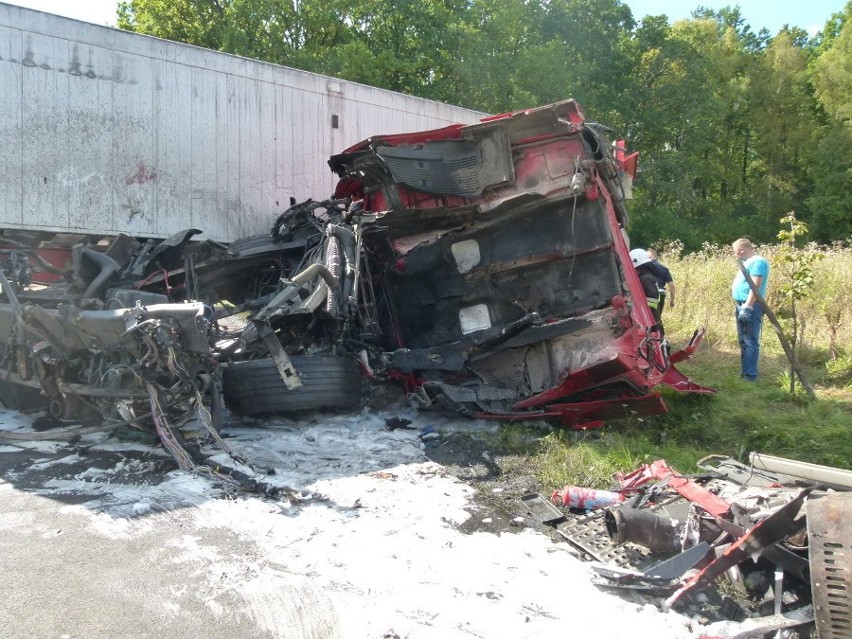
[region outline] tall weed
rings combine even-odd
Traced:
[[[676,307],[665,309],[663,319],[670,340],[687,339],[695,328],[702,326],[707,330],[706,339],[709,345],[726,350],[735,350],[738,346],[730,288],[737,266],[730,247],[705,244],[699,252],[681,255],[677,245],[662,247],[661,261],[671,270],[676,287]],[[835,359],[849,353],[852,342],[852,310],[849,305],[852,288],[852,246],[838,243],[827,248],[811,244],[793,251],[820,255],[820,259],[813,262],[814,291],[798,304],[797,312],[802,323],[801,343],[804,353],[818,354],[818,358]],[[767,302],[783,323],[786,319],[786,311],[779,293],[784,280],[784,273],[776,257],[779,251],[778,245],[763,245],[756,247],[757,252],[768,260],[771,268],[766,297]],[[783,353],[782,349],[771,328],[765,324],[761,346],[767,353]]]

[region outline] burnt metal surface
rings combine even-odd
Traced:
[[[680,540],[682,536],[681,523],[673,519],[661,517],[649,509],[637,508],[625,505],[621,507],[604,510],[604,516],[607,532],[612,540],[617,544],[629,541],[638,543],[654,552],[673,552],[679,549],[681,544]]]
[[[495,419],[549,419],[574,428],[602,425],[602,419],[666,412],[656,387],[663,383],[693,392],[700,388],[673,371],[661,328],[652,315],[628,253],[623,178],[634,171],[572,99],[497,117],[473,126],[455,125],[434,131],[384,136],[359,143],[331,160],[341,179],[331,199],[296,202],[270,222],[270,232],[232,242],[196,241],[202,229],[188,228],[164,240],[124,235],[111,239],[79,237],[69,248],[70,265],[44,296],[28,290],[27,258],[9,253],[0,268],[15,280],[2,282],[8,304],[0,303],[0,341],[6,347],[0,366],[7,382],[43,391],[55,419],[81,419],[89,414],[157,429],[188,468],[174,429],[212,414],[217,435],[225,412],[211,410],[225,398],[223,369],[255,360],[272,361],[287,389],[322,410],[333,388],[304,388],[291,356],[328,357],[359,364],[359,370],[374,381],[400,380],[413,404]],[[251,415],[249,389],[239,386],[230,394],[239,410]],[[680,356],[685,357],[701,342],[699,331]],[[265,403],[287,413],[288,401]]]
[[[521,501],[527,509],[530,515],[542,523],[548,525],[556,525],[566,520],[566,515],[555,506],[552,502],[541,495],[537,494],[528,494],[521,497]]]
[[[643,573],[649,577],[655,577],[661,579],[674,579],[683,577],[687,571],[693,568],[706,557],[711,547],[707,541],[702,541],[697,544],[670,558],[647,568]]]
[[[852,636],[852,516],[852,492],[830,494],[810,499],[807,504],[808,536],[811,570],[812,593],[819,639],[847,639]]]
[[[485,188],[506,184],[513,181],[514,175],[509,139],[505,134],[495,133],[478,140],[446,140],[433,143],[377,147],[376,154],[385,164],[395,181],[424,192],[469,197],[479,196]]]
[[[787,537],[803,529],[806,524],[805,516],[799,515],[805,499],[812,489],[803,489],[798,496],[785,505],[779,508],[768,517],[760,522],[730,546],[721,556],[692,578],[665,602],[668,607],[674,606],[678,600],[690,592],[709,584],[732,567],[751,557],[759,556],[765,549],[782,541]]]

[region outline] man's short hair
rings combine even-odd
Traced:
[[[750,240],[746,238],[739,238],[732,243],[732,249],[736,250],[743,247],[748,248],[754,248]]]

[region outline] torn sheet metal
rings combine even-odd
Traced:
[[[650,464],[642,466],[633,472],[618,476],[623,489],[628,490],[637,488],[653,480],[661,481],[690,501],[699,505],[710,514],[717,516],[722,516],[728,513],[730,505],[692,480],[684,476],[677,471],[670,468],[664,460],[656,460]]]
[[[852,637],[852,519],[852,492],[824,492],[815,484],[803,487],[805,479],[749,467],[730,458],[716,456],[699,461],[704,474],[686,477],[660,460],[617,475],[619,489],[634,492],[623,504],[584,514],[562,508],[564,521],[550,513],[549,521],[582,557],[592,562],[593,582],[603,587],[658,597],[662,606],[694,612],[719,623],[709,624],[707,638],[759,637],[815,622],[820,639],[836,639]],[[721,578],[728,580],[725,597],[716,587]],[[821,467],[819,477],[836,476],[831,468]],[[792,460],[785,460],[787,467],[799,465]]]
[[[764,637],[773,632],[778,632],[800,626],[814,620],[814,607],[809,605],[789,612],[748,619],[742,622],[722,621],[710,624],[704,629],[702,635],[697,639],[758,639]],[[774,637],[790,636],[777,634]],[[825,639],[821,634],[819,639]]]
[[[692,578],[679,590],[666,600],[665,605],[669,608],[673,607],[677,601],[689,593],[709,584],[730,568],[747,559],[757,559],[765,549],[783,540],[790,535],[802,530],[806,524],[805,517],[799,515],[806,497],[813,489],[808,488],[801,491],[798,496],[758,524],[729,547],[725,553]]]
[[[639,571],[601,563],[593,562],[590,566],[596,575],[595,583],[601,586],[622,588],[659,594],[677,588],[684,575],[705,559],[711,547],[706,541],[700,543],[666,560],[653,564],[644,570]]]

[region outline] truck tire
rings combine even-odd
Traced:
[[[361,398],[363,380],[358,362],[347,357],[318,356],[291,356],[291,361],[303,385],[295,390],[288,390],[271,358],[232,363],[225,369],[223,377],[225,402],[231,411],[244,415],[260,415],[280,413],[293,413],[321,409],[349,409],[355,407]]]

